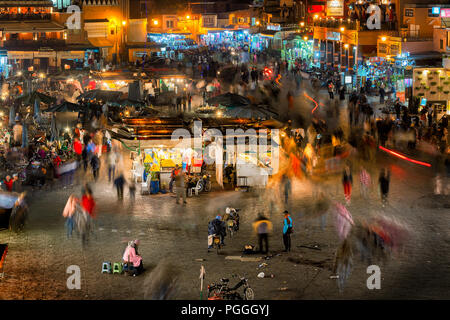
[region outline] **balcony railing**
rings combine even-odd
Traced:
[[[49,13],[45,13],[41,14],[33,13],[29,14],[23,13],[25,14],[19,13],[21,14],[0,14],[0,21],[14,21],[35,20],[51,20],[51,14]]]
[[[359,24],[356,20],[346,19],[342,20],[338,19],[332,19],[324,20],[314,21],[314,26],[327,28],[331,28],[340,29],[342,26],[348,30],[367,31],[372,31],[372,30],[367,28],[366,24]],[[389,31],[393,31],[397,30],[395,23],[381,23],[381,29],[372,29],[375,31],[380,30]]]
[[[35,48],[48,47],[52,48],[57,47],[63,47],[66,45],[66,41],[61,39],[40,39],[36,40],[7,40],[3,41],[3,47],[8,48],[18,48],[16,47],[23,48]]]

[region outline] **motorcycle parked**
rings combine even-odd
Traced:
[[[254,300],[254,291],[250,286],[246,277],[242,277],[235,275],[231,276],[239,278],[239,282],[234,286],[230,288],[228,287],[229,279],[225,278],[221,278],[220,283],[213,283],[207,286],[208,300]],[[243,287],[243,297],[237,290]]]
[[[199,181],[199,183],[201,186],[200,192],[210,192],[211,190],[211,176],[208,174],[206,174],[202,176],[202,177]]]

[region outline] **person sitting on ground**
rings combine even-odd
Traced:
[[[134,273],[133,272],[133,276],[136,276],[140,274],[144,271],[143,265],[142,258],[138,253],[137,248],[140,242],[139,240],[135,240],[133,241],[129,241],[126,249],[125,250],[123,257],[124,264],[127,264],[130,269],[130,264],[132,264]]]

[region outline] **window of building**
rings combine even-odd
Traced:
[[[429,8],[428,11],[428,17],[439,17],[440,15],[439,13],[435,13],[433,12],[433,8]]]
[[[170,29],[173,28],[174,28],[174,22],[173,20],[170,20],[166,21],[166,27]]]
[[[440,49],[443,49],[444,44],[444,40],[442,39],[440,39]]]
[[[449,47],[450,49],[450,31],[448,32],[447,33],[447,47]]]
[[[408,17],[414,17],[414,9],[410,9],[406,8],[405,11],[405,16]]]

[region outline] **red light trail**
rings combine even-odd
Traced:
[[[419,161],[412,159],[409,158],[403,155],[391,150],[385,148],[381,146],[379,146],[380,149],[393,155],[399,158],[406,160],[410,162],[428,167],[431,167],[431,164]]]
[[[316,106],[312,109],[311,113],[315,113],[314,112],[318,107],[318,103],[305,92],[304,93],[305,97],[312,101],[315,105]]]

